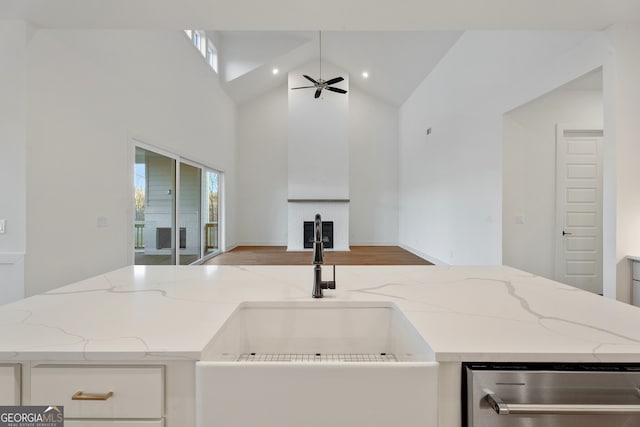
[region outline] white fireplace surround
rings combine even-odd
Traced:
[[[319,213],[323,222],[326,221],[333,221],[334,242],[334,246],[333,250],[340,251],[349,251],[349,199],[289,199],[288,204],[288,240],[287,251],[296,251],[311,250],[303,248],[303,229],[305,221],[314,221],[315,215]]]

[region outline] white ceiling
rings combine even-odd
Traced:
[[[0,5],[0,18],[24,18],[39,26],[86,28],[155,28],[178,29],[189,28],[231,30],[309,30],[316,29],[341,31],[364,30],[454,30],[477,29],[555,29],[600,30],[613,23],[640,20],[640,0],[407,0],[394,1],[350,0],[268,0],[11,0],[1,0]]]
[[[228,66],[223,72],[226,89],[236,101],[243,102],[285,82],[287,70],[318,59],[315,30],[323,29],[325,36],[322,59],[348,70],[352,84],[390,103],[400,104],[442,57],[459,36],[459,31],[470,29],[544,29],[601,30],[614,23],[640,22],[640,0],[410,0],[373,2],[369,0],[268,0],[0,0],[0,19],[14,18],[25,19],[37,26],[57,28],[96,28],[213,29],[221,32],[221,54],[224,62],[226,38]],[[360,80],[360,73],[366,68],[372,76],[366,81]],[[272,66],[277,66],[281,72],[275,79],[271,72]]]
[[[400,105],[435,66],[460,36],[461,32],[450,31],[398,32],[322,32],[322,62],[334,64],[348,72],[351,85],[391,104]],[[227,92],[239,103],[249,100],[272,88],[286,84],[288,71],[307,63],[319,64],[319,53],[318,32],[218,32],[220,56],[220,70]],[[368,71],[369,79],[362,78],[362,71]],[[278,67],[278,75],[273,76],[272,69]],[[336,76],[322,76],[327,78]]]

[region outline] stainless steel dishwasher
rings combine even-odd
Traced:
[[[464,363],[463,368],[463,426],[470,427],[640,427],[640,364],[566,364]]]

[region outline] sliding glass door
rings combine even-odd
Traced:
[[[176,208],[175,190],[176,172],[176,160],[157,153],[136,147],[135,154],[135,213],[134,236],[135,265],[173,265],[176,261],[175,226]]]
[[[220,191],[221,173],[214,170],[169,154],[161,154],[150,149],[137,146],[135,150],[134,173],[134,198],[135,202],[134,237],[134,265],[186,265],[196,263],[220,250]]]

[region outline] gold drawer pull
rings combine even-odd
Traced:
[[[72,396],[72,400],[91,400],[95,401],[97,400],[104,401],[108,399],[113,396],[113,392],[110,391],[106,393],[102,394],[86,394],[82,391],[78,391]]]

